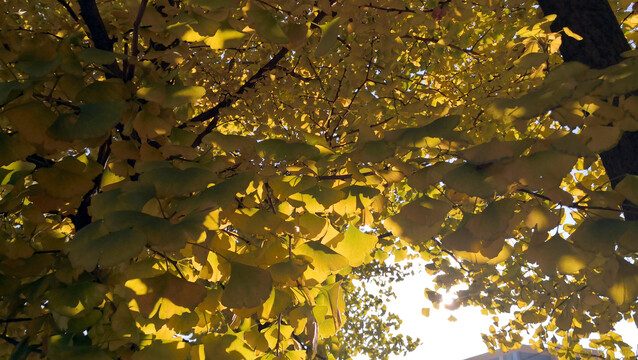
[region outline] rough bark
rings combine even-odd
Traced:
[[[564,61],[578,61],[592,68],[601,69],[614,65],[622,61],[622,53],[632,49],[623,34],[614,13],[607,0],[537,0],[545,15],[556,14],[557,18],[551,26],[552,31],[558,32],[566,27],[584,38],[580,41],[568,36],[563,35],[560,50]],[[617,146],[600,154],[605,169],[613,187],[617,185],[626,174],[638,175],[638,132],[624,132]],[[626,210],[632,208],[632,212],[624,212],[627,220],[638,220],[637,207],[633,204],[625,202],[622,207]]]

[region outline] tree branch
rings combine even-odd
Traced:
[[[189,122],[191,123],[212,120],[207,126],[196,138],[190,146],[194,148],[200,145],[204,137],[213,131],[218,126],[220,110],[230,106],[236,102],[242,94],[255,87],[257,83],[265,77],[267,73],[276,68],[278,63],[282,60],[289,51],[288,48],[282,47],[273,57],[254,74],[233,94],[226,97],[219,103],[212,108],[194,117]],[[321,12],[312,20],[312,23],[318,23],[328,14]],[[187,125],[182,124],[181,129]]]
[[[70,6],[70,4],[63,0],[57,0],[67,11],[73,19],[77,22],[79,22],[79,18],[75,12]]]
[[[78,0],[80,7],[80,14],[89,30],[90,37],[97,49],[112,52],[113,48],[114,40],[109,37],[95,0]],[[116,77],[121,77],[122,72],[115,61],[105,67],[112,73],[109,75]]]
[[[145,10],[147,6],[148,0],[142,0],[140,4],[136,18],[133,25],[133,36],[131,47],[131,55],[133,58],[133,60],[137,60],[137,56],[139,53],[139,32],[140,26]],[[124,80],[127,81],[131,80],[133,78],[135,70],[135,64],[131,64],[130,66],[124,66]]]

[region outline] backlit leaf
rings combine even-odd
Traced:
[[[232,308],[252,308],[261,305],[269,298],[272,288],[272,278],[269,272],[260,268],[239,263],[231,262],[231,274],[230,279],[222,294],[221,301],[223,305]]]

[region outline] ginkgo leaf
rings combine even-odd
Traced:
[[[273,281],[269,272],[260,268],[235,262],[231,262],[231,272],[230,279],[225,288],[222,294],[221,301],[223,305],[232,308],[251,308],[256,307],[264,303],[269,297],[271,292]]]
[[[70,334],[66,334],[62,335],[54,335],[48,338],[47,351],[47,358],[54,360],[82,360],[86,359],[105,360],[111,360],[111,357],[106,354],[103,350],[98,347],[88,345],[80,338],[73,339],[75,338]]]
[[[292,298],[288,292],[278,289],[273,289],[270,296],[262,305],[262,309],[259,316],[263,319],[273,319],[277,317],[280,313],[284,312],[288,306],[292,305]]]
[[[361,145],[360,149],[352,154],[351,158],[355,161],[363,163],[375,163],[380,162],[394,155],[395,150],[390,144],[382,140],[377,141],[372,141],[366,142]]]
[[[537,53],[527,53],[513,63],[520,69],[526,71],[531,68],[538,66],[543,63],[548,59],[548,55],[543,52]]]
[[[176,107],[183,104],[195,101],[203,96],[206,92],[204,88],[199,86],[190,86],[178,85],[178,84],[166,86],[165,84],[155,84],[148,87],[139,88],[136,95],[142,98],[162,105],[168,107]]]
[[[384,225],[388,230],[392,231],[393,235],[397,236],[406,241],[412,243],[417,243],[429,240],[433,236],[438,232],[447,214],[452,207],[451,202],[426,197],[422,197],[402,207],[398,214],[385,220]]]
[[[257,9],[252,9],[247,12],[248,19],[249,19],[257,34],[274,43],[285,44],[291,41],[290,40],[279,25],[278,21],[273,17],[269,11]]]
[[[609,295],[614,302],[619,305],[633,303],[638,295],[638,269],[635,265],[621,259],[619,264],[617,279],[613,284],[609,284]]]
[[[94,185],[91,179],[85,177],[85,176],[57,167],[38,169],[34,174],[34,178],[45,190],[49,194],[55,197],[66,199],[83,195],[93,188]]]
[[[202,198],[207,200],[220,206],[225,206],[228,202],[233,201],[238,194],[245,192],[249,184],[253,179],[255,174],[251,172],[244,172],[213,186],[205,190],[202,194]]]
[[[368,256],[375,247],[378,240],[376,236],[369,234],[365,234],[353,226],[350,226],[346,231],[342,240],[335,245],[334,250],[347,258],[350,266],[355,267],[362,265],[366,256]]]
[[[616,186],[614,190],[617,191],[634,204],[638,204],[638,176],[629,174],[627,174]]]
[[[292,161],[303,157],[306,158],[313,158],[319,156],[319,149],[313,146],[303,143],[289,143],[280,139],[270,139],[259,142],[255,147],[258,153],[263,157],[272,159],[278,161]]]
[[[89,209],[90,213],[94,219],[101,219],[111,212],[128,210],[133,211],[142,211],[143,207],[152,199],[156,197],[156,191],[154,186],[150,184],[143,184],[139,182],[126,183],[124,186],[100,193],[93,197]]]
[[[298,224],[299,230],[303,237],[307,238],[309,240],[320,240],[328,232],[329,223],[327,219],[308,212],[305,212],[296,219],[296,223]]]
[[[169,166],[168,164],[160,163],[148,170],[140,169],[143,173],[140,176],[140,181],[144,183],[154,184],[159,195],[183,195],[204,190],[209,182],[213,175],[209,170],[197,167],[190,167],[185,169],[181,169]]]
[[[563,32],[568,36],[573,38],[578,41],[583,40],[583,38],[581,35],[577,34],[574,32],[568,27],[563,27]]]
[[[339,30],[339,24],[340,18],[336,17],[331,20],[319,26],[321,29],[321,38],[317,47],[314,54],[316,57],[320,57],[328,53],[333,47],[337,41]]]
[[[80,52],[78,56],[80,60],[91,63],[98,64],[107,65],[115,62],[117,58],[125,58],[125,55],[115,53],[111,51],[108,51],[95,48],[85,48]]]
[[[65,141],[84,140],[102,137],[106,135],[114,126],[120,122],[124,113],[126,106],[125,100],[117,99],[119,100],[104,101],[86,104],[79,106],[80,110],[79,116],[74,116],[66,114],[60,115],[48,130],[48,134],[55,139]]]
[[[254,351],[248,347],[246,343],[243,340],[242,334],[235,334],[231,332],[222,335],[216,334],[209,334],[202,337],[201,342],[204,348],[204,356],[198,359],[199,360],[209,359],[232,360],[243,360],[255,358]]]
[[[449,171],[443,175],[442,180],[450,187],[458,192],[481,197],[484,198],[491,198],[497,190],[489,181],[483,173],[483,172],[472,165],[465,163]]]
[[[119,230],[110,234],[101,220],[90,224],[78,231],[72,240],[66,245],[66,251],[72,264],[76,267],[87,271],[91,271],[98,265],[105,267],[110,267],[131,259],[139,254],[146,243],[146,236],[141,231],[130,229]]]
[[[132,360],[167,360],[171,359],[180,360],[185,360],[188,358],[190,351],[190,345],[184,341],[174,341],[168,342],[154,341],[152,344],[134,353],[131,357]]]
[[[204,42],[213,49],[224,49],[232,47],[239,47],[243,42],[247,35],[246,34],[236,30],[229,25],[228,22],[222,22],[219,29],[217,31],[213,36],[205,39]]]
[[[107,79],[103,81],[96,81],[88,85],[81,90],[76,97],[76,100],[86,103],[96,103],[101,101],[128,100],[132,95],[131,94],[125,83],[120,79],[115,78],[111,79]]]
[[[297,247],[293,250],[293,254],[306,256],[310,263],[309,267],[304,274],[305,277],[320,283],[327,277],[329,273],[338,271],[348,266],[348,259],[317,241],[309,241]]]
[[[533,142],[530,138],[518,141],[499,141],[495,140],[478,145],[462,151],[461,153],[464,159],[470,163],[476,165],[487,164],[504,159],[518,156],[524,152]]]
[[[16,81],[8,81],[6,82],[0,83],[0,106],[3,106],[8,103],[15,99],[21,92],[21,90],[26,86],[22,82]]]
[[[317,181],[315,177],[307,176],[274,176],[269,179],[268,183],[272,188],[275,195],[280,199],[285,199],[292,194],[304,191],[316,185]]]
[[[23,141],[19,136],[14,136],[2,133],[0,136],[0,166],[9,164],[15,161],[23,158],[35,152],[35,148],[31,145]]]
[[[49,302],[52,310],[61,315],[72,317],[84,312],[88,312],[103,302],[106,293],[108,289],[105,285],[91,282],[83,282],[70,285],[66,287],[49,290],[45,295]]]
[[[202,285],[196,284],[168,273],[159,276],[148,278],[128,280],[124,285],[134,293],[133,297],[136,301],[139,307],[140,313],[146,317],[151,318],[157,314],[160,319],[168,319],[175,315],[191,311],[205,299],[207,293],[206,288]]]
[[[5,110],[4,115],[10,120],[12,127],[18,131],[18,135],[27,141],[36,144],[43,144],[47,136],[47,129],[55,122],[57,115],[52,111],[41,103],[37,102],[29,102]]]
[[[308,262],[302,259],[292,257],[294,258],[288,260],[271,265],[268,269],[272,277],[275,282],[286,284],[290,284],[294,285],[297,281],[302,275],[308,267]]]

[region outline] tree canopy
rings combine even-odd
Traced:
[[[363,316],[351,279],[382,277],[386,258],[401,259],[408,250],[422,258],[437,284],[424,295],[436,305],[442,290],[465,283],[454,306],[480,305],[488,315],[514,311],[515,319],[483,336],[489,348],[514,349],[528,331],[537,347],[548,347],[566,359],[583,351],[577,341],[600,333],[590,346],[604,350],[607,358],[636,356],[612,329],[617,321],[637,317],[638,263],[638,97],[638,57],[636,53],[638,5],[626,0],[375,0],[135,0],[11,1],[0,2],[0,217],[0,357],[12,359],[346,359],[378,328],[348,325],[350,338],[337,333],[351,317]],[[382,346],[411,348],[415,344],[385,339]]]

